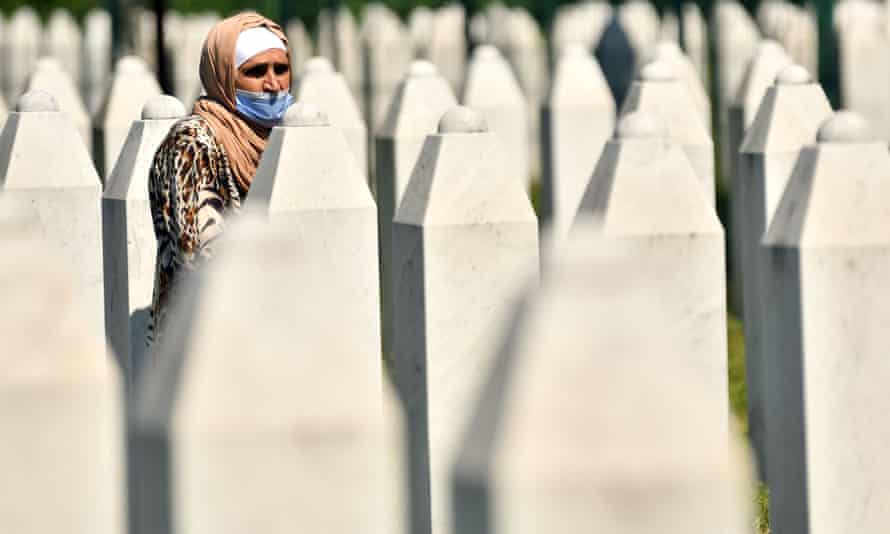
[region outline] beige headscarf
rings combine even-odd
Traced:
[[[254,12],[244,12],[223,20],[213,27],[205,40],[200,61],[200,79],[207,94],[196,102],[193,111],[205,119],[228,157],[235,178],[245,190],[249,188],[265,146],[270,129],[248,122],[237,114],[235,100],[235,83],[237,71],[235,64],[235,50],[238,37],[242,31],[261,26],[271,30],[287,46],[287,38],[278,24]]]

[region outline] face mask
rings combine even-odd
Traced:
[[[276,93],[254,92],[236,89],[236,110],[245,117],[265,127],[274,127],[280,122],[288,108],[294,101],[293,96],[287,91],[280,91]]]

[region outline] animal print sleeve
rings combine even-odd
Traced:
[[[162,327],[171,288],[194,271],[211,255],[213,242],[220,233],[227,189],[224,185],[230,172],[208,127],[200,118],[190,118],[177,123],[157,151],[149,175],[149,197],[154,230],[158,242],[152,310],[152,329],[156,335]],[[149,333],[149,343],[158,336]]]

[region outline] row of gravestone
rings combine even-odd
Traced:
[[[137,387],[120,386],[96,324],[102,305],[95,300],[96,258],[99,254],[98,179],[69,119],[45,92],[25,95],[1,136],[7,163],[2,200],[3,288],[11,298],[3,322],[11,347],[5,399],[19,392],[41,409],[22,418],[21,403],[7,404],[10,454],[0,455],[11,481],[28,478],[5,503],[15,514],[0,514],[16,532],[40,532],[63,525],[105,533],[122,529],[125,464],[130,525],[133,533],[315,529],[342,533],[360,528],[383,532],[415,531],[511,531],[533,519],[534,528],[588,529],[591,519],[606,528],[638,532],[639,521],[682,529],[701,523],[741,532],[745,524],[746,463],[730,435],[726,377],[722,231],[697,171],[652,115],[629,112],[608,144],[584,196],[576,238],[548,262],[540,285],[538,223],[522,185],[505,164],[509,156],[478,111],[452,106],[427,136],[393,222],[395,376],[401,403],[386,399],[380,344],[377,209],[345,137],[318,108],[305,102],[293,107],[270,138],[241,221],[201,277],[182,289],[161,344],[148,356]],[[141,207],[112,197],[144,180],[154,147],[184,107],[168,96],[148,103],[106,187],[101,218],[106,302],[128,292],[125,264],[145,252],[129,232]],[[128,393],[128,461],[124,463],[121,388]],[[54,514],[34,514],[37,496],[56,505]],[[27,478],[28,465],[68,467]],[[647,323],[647,336],[638,336],[639,320]]]
[[[191,530],[176,521],[236,525],[278,515],[254,502],[331,493],[293,482],[319,460],[283,446],[293,440],[350,473],[369,463],[341,454],[365,434],[349,424],[373,424],[371,392],[380,390],[380,318],[393,320],[383,335],[388,340],[407,430],[407,492],[413,529],[492,531],[534,513],[552,521],[573,516],[560,479],[593,469],[591,484],[646,454],[667,454],[666,462],[707,458],[706,444],[726,443],[729,434],[722,230],[713,210],[714,176],[704,112],[675,60],[662,59],[645,66],[632,86],[613,139],[599,137],[596,161],[569,163],[581,216],[574,224],[589,243],[563,239],[569,252],[540,254],[538,225],[511,161],[516,154],[489,130],[485,114],[458,108],[447,84],[429,63],[414,63],[397,91],[391,119],[400,135],[379,141],[377,161],[393,164],[378,175],[376,207],[347,137],[307,95],[270,139],[247,208],[265,213],[278,229],[254,228],[195,292],[168,343],[144,365],[135,364],[151,284],[154,248],[143,185],[155,148],[184,107],[168,97],[152,101],[137,121],[105,189],[100,218],[98,179],[71,123],[48,94],[28,93],[0,137],[5,201],[36,208],[36,217],[10,223],[10,233],[35,226],[54,245],[74,283],[69,305],[85,324],[78,331],[95,345],[105,331],[131,390],[137,366],[147,368],[134,408],[131,508],[135,528]],[[773,488],[773,524],[795,533],[807,525],[858,524],[867,532],[882,520],[880,502],[864,499],[885,477],[880,451],[884,429],[870,414],[879,413],[881,296],[884,183],[890,171],[883,146],[870,141],[862,120],[844,113],[823,124],[831,108],[804,68],[792,66],[768,87],[742,145],[738,183],[742,217],[746,298],[751,432],[763,476]],[[608,444],[602,464],[588,465],[583,454],[562,458],[575,439],[602,443],[597,429],[617,416],[616,400],[582,397],[601,390],[630,399],[682,395],[662,381],[685,373],[699,393],[693,418],[681,397],[671,425],[692,425],[693,444],[639,452],[639,442]],[[568,96],[591,94],[604,85],[591,57],[572,47],[563,56]],[[604,506],[645,506],[647,498],[615,502],[623,483],[652,485],[619,469],[617,484],[579,498],[586,505],[600,497]],[[46,323],[47,302],[71,288],[54,290],[26,306],[32,329]],[[582,126],[601,128],[603,109],[566,106]],[[850,488],[845,498],[852,515],[838,514],[828,503],[837,487]],[[537,273],[544,258],[544,284],[522,299],[519,288]],[[257,360],[257,354],[324,354],[304,361]],[[558,161],[559,145],[593,131],[567,129],[549,151]],[[530,494],[552,490],[547,510],[532,506]],[[624,380],[624,372],[654,373],[634,389]],[[666,422],[656,419],[628,429],[645,436]],[[287,442],[238,440],[268,430]],[[44,344],[24,345],[10,354],[47,353]],[[631,358],[631,369],[610,369],[616,353]],[[559,387],[567,375],[589,385],[576,390]],[[304,402],[286,396],[296,384],[310,394]],[[315,412],[320,404],[331,405],[331,421]],[[698,463],[668,474],[694,476]],[[553,190],[570,180],[555,172]],[[217,502],[249,503],[226,511]],[[563,115],[558,105],[549,111],[551,122]],[[374,494],[356,482],[355,495]],[[707,485],[706,498],[725,494]],[[383,191],[394,198],[384,213]],[[306,413],[287,410],[309,403]],[[376,299],[382,281],[384,305]]]

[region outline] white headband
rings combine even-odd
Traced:
[[[261,26],[242,31],[237,38],[235,50],[235,67],[239,68],[247,61],[254,56],[261,52],[272,49],[278,49],[286,51],[286,47],[280,38],[267,28]]]

